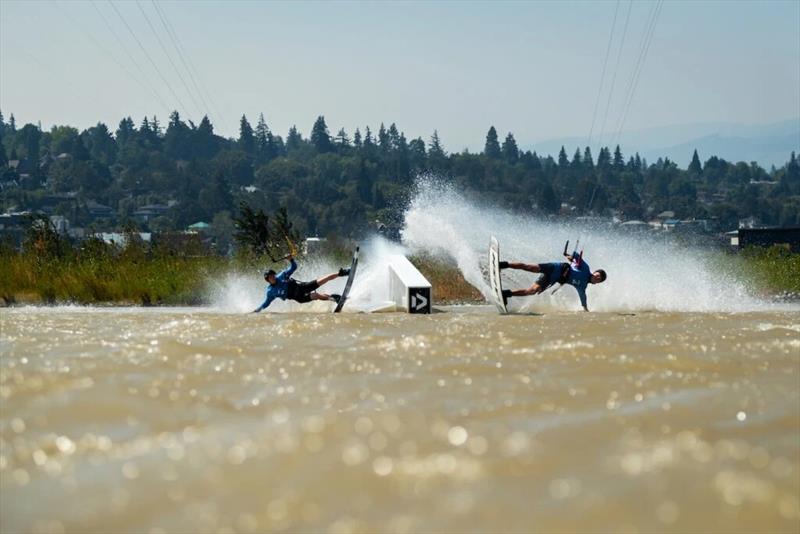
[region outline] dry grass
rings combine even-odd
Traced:
[[[483,302],[484,298],[479,291],[465,280],[461,273],[455,265],[446,263],[440,260],[422,256],[417,256],[409,259],[432,284],[435,301],[439,303],[452,303]]]
[[[81,259],[77,257],[55,258],[42,261],[29,255],[13,254],[0,258],[0,296],[6,304],[21,303],[72,303],[83,304],[112,303],[142,305],[176,304],[197,304],[201,302],[206,281],[210,275],[223,269],[226,261],[213,257],[187,258],[173,257],[141,258],[134,259],[114,257]]]

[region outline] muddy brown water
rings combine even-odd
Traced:
[[[432,532],[654,532],[797,532],[800,525],[800,316],[795,312],[721,313],[562,313],[500,317],[487,307],[457,307],[434,315],[313,313],[238,315],[195,309],[22,308],[0,310],[0,522],[1,532]]]

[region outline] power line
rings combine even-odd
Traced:
[[[176,35],[173,35],[172,29],[155,0],[151,0],[154,8],[180,60],[202,103],[204,108],[211,111],[212,107],[206,99],[192,71],[189,67],[182,51]],[[215,108],[214,113],[219,119],[220,117]]]
[[[165,12],[161,9],[157,2],[153,1],[169,31],[177,46],[182,58],[189,67],[188,71],[193,75],[193,79],[200,82],[198,84],[205,93],[207,100],[211,105],[210,107],[220,119],[225,127],[230,127],[224,114],[220,113],[210,92],[203,82],[203,80],[182,43],[177,33],[167,17]]]
[[[203,110],[178,69],[160,38],[149,18],[139,2],[139,0],[136,0],[136,4],[148,25],[155,36],[158,43],[183,85],[193,102],[198,112],[202,114]]]
[[[602,146],[602,140],[605,132],[610,105],[614,91],[617,74],[619,70],[619,66],[624,45],[632,7],[633,0],[630,0],[629,3],[623,31],[619,47],[615,66],[606,106],[600,134],[598,141],[599,146],[598,151]]]
[[[118,42],[118,43],[140,74],[141,78],[147,85],[149,89],[156,97],[156,98],[163,107],[169,113],[170,107],[164,100],[154,86],[145,72],[139,64],[122,39],[113,27],[110,22],[99,8],[93,0],[91,3],[95,10],[98,14],[107,28]]]
[[[591,147],[591,140],[594,129],[597,113],[604,83],[606,70],[616,25],[618,11],[621,0],[617,0],[614,13],[611,31],[610,33],[603,65],[599,87],[592,118],[591,126],[589,131],[587,144]]]
[[[639,53],[633,70],[626,89],[624,104],[617,123],[617,136],[621,134],[619,128],[627,111],[629,105],[632,99],[633,88],[638,82],[638,77],[649,43],[657,16],[661,0],[657,0],[653,5],[648,16],[648,20],[641,40]]]
[[[631,107],[640,76],[645,64],[647,56],[657,24],[661,9],[665,0],[658,0],[653,10],[650,24],[646,31],[644,36],[642,49],[629,85],[629,90],[617,130],[616,139],[618,142],[629,111]]]
[[[101,50],[121,69],[129,76],[133,79],[144,89],[150,91],[163,106],[168,109],[161,96],[139,78],[132,73],[111,51],[108,47],[101,45],[89,31],[75,20],[67,10],[63,9],[59,2],[53,0],[53,3],[57,8],[70,22],[74,26],[81,29],[86,36],[92,43],[97,48]],[[97,7],[92,4],[95,8]]]
[[[183,103],[180,98],[166,79],[161,72],[128,23],[113,2],[109,0],[109,3],[128,30],[129,32],[137,43],[139,47],[163,82],[167,87],[181,108],[184,110],[188,109]]]

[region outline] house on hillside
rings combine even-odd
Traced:
[[[681,221],[677,219],[672,218],[670,219],[664,220],[662,224],[662,228],[667,231],[673,231],[677,229],[681,225]]]
[[[170,207],[170,206],[163,204],[149,204],[141,207],[134,211],[133,215],[136,220],[141,223],[146,223],[155,218],[166,214]]]
[[[87,202],[86,207],[90,217],[95,218],[113,218],[114,214],[114,210],[109,206],[103,205],[92,200]]]

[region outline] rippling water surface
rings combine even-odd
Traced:
[[[274,531],[383,532],[438,531],[708,531],[797,532],[800,522],[800,318],[793,312],[586,314],[564,313],[499,317],[486,307],[464,307],[428,316],[307,313],[238,315],[191,309],[13,309],[0,311],[0,532],[251,532]]]

